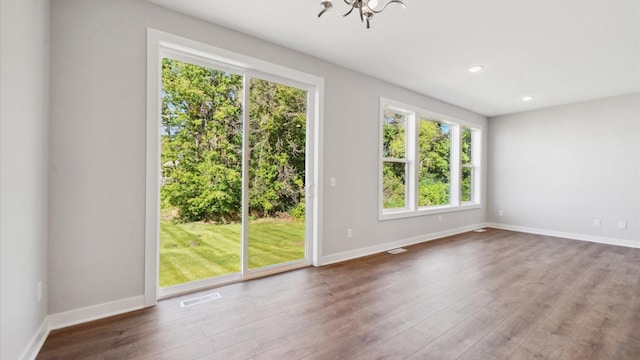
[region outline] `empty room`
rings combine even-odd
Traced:
[[[472,360],[529,359],[640,359],[640,2],[636,0],[485,1],[399,0],[0,0],[0,360],[63,359],[449,359]]]

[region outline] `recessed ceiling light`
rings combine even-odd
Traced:
[[[523,98],[522,96],[522,101],[523,101],[527,102],[532,100],[535,98],[532,96],[524,96]]]
[[[485,68],[481,65],[477,65],[469,68],[468,69],[469,72],[476,73],[481,71]]]

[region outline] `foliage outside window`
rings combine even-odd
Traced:
[[[423,118],[418,123],[418,207],[424,207],[442,205],[446,205],[450,203],[450,169],[451,147],[451,125],[434,120]]]
[[[218,223],[237,223],[242,216],[243,108],[243,76],[183,62],[175,59],[162,58],[162,94],[161,167],[162,172],[161,207],[165,216],[181,222],[204,221]],[[254,218],[304,218],[306,109],[306,91],[252,77],[249,91],[250,105],[250,122],[249,201],[250,215]]]
[[[401,112],[394,111],[391,109],[385,109],[383,116],[383,180],[384,208],[406,208],[406,198],[407,194],[406,181],[407,166],[406,151],[406,133],[407,115]]]
[[[461,134],[461,145],[462,149],[461,154],[461,198],[462,202],[469,202],[473,200],[473,174],[472,151],[472,130],[463,126]]]
[[[453,210],[480,204],[477,192],[478,165],[479,129],[463,126],[457,120],[383,99],[381,105],[381,218],[391,218],[417,215]]]
[[[161,190],[161,206],[163,210],[174,212],[182,222],[203,221],[228,222],[237,221],[241,215],[242,175],[240,170],[242,166],[242,102],[243,76],[229,73],[166,58],[162,61],[162,107],[161,164],[163,184]]]

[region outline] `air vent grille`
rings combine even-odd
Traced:
[[[404,248],[397,248],[395,249],[394,249],[387,251],[389,254],[397,254],[408,251]]]
[[[220,299],[221,295],[218,292],[199,297],[181,301],[181,307],[186,307],[204,303]]]

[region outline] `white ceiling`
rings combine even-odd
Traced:
[[[344,19],[338,15],[348,8],[339,0],[334,0],[334,10],[317,19],[321,0],[149,0],[155,3],[267,41],[311,55],[488,116],[493,116],[640,91],[640,0],[405,0],[407,10],[393,4],[372,20],[371,29],[367,30],[355,13]],[[484,65],[484,71],[473,74],[466,69],[477,64]],[[534,100],[525,103],[520,99],[526,95],[534,95]]]

